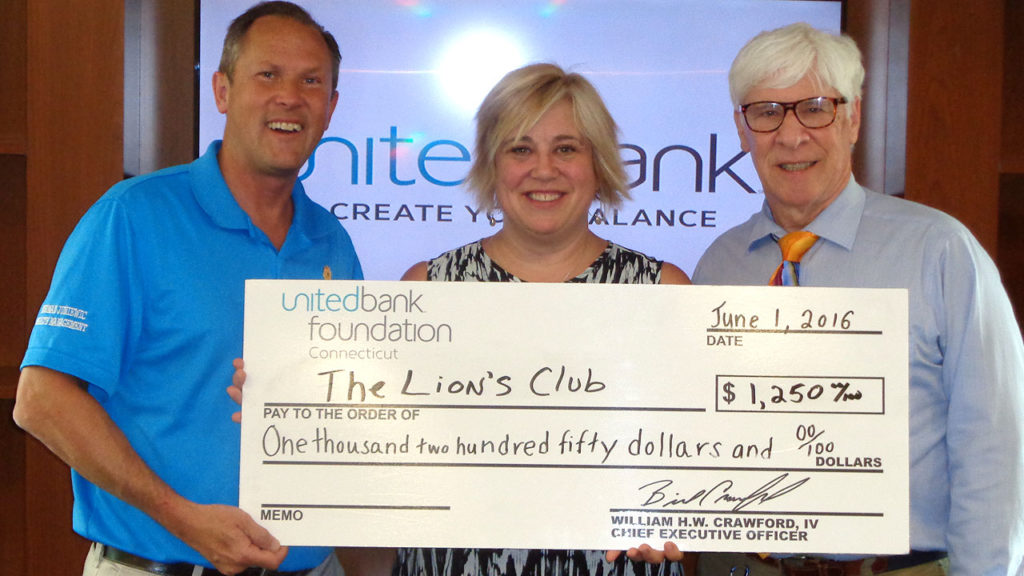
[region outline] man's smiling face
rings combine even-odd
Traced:
[[[840,105],[834,123],[822,128],[807,128],[800,124],[792,111],[787,112],[782,125],[773,132],[760,133],[750,130],[739,111],[734,114],[743,150],[750,153],[776,222],[789,231],[801,229],[811,222],[836,198],[846,185],[852,173],[852,147],[857,141],[860,122],[860,100]],[[809,74],[791,87],[780,89],[757,87],[743,99],[743,104],[762,101],[793,102],[820,96],[839,97],[838,92],[830,87],[823,87]]]

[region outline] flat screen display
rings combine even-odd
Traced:
[[[310,197],[331,212],[351,234],[368,280],[396,280],[414,263],[496,232],[462,184],[473,155],[475,109],[492,86],[507,71],[532,62],[552,62],[587,77],[598,89],[617,122],[633,199],[616,210],[606,210],[590,225],[598,235],[678,265],[690,274],[704,249],[718,235],[760,209],[764,195],[750,160],[740,149],[728,93],[727,71],[742,44],[759,32],[800,20],[837,33],[841,26],[841,1],[727,0],[578,0],[516,1],[458,0],[299,0],[337,38],[343,55],[339,84],[340,99],[329,129],[300,176]],[[222,134],[224,122],[214,103],[210,80],[219,62],[223,38],[229,22],[252,4],[251,0],[208,0],[200,3],[199,153]]]

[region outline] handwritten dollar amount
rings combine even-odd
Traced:
[[[716,409],[721,412],[735,412],[768,411],[772,412],[831,413],[837,412],[882,414],[884,410],[884,378],[783,377],[760,376],[718,375]]]

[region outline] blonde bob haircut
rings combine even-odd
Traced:
[[[729,73],[730,97],[735,108],[739,107],[750,92],[756,88],[783,89],[795,85],[810,73],[821,89],[835,88],[850,104],[861,98],[865,72],[860,51],[850,36],[828,33],[801,22],[758,34],[743,47],[734,60]],[[847,106],[847,116],[851,113],[853,107]]]
[[[629,197],[627,179],[620,152],[618,140],[618,128],[594,86],[581,75],[567,72],[550,62],[530,65],[509,72],[492,89],[484,99],[476,115],[476,154],[467,178],[467,185],[472,190],[479,208],[486,211],[498,210],[496,195],[497,181],[496,159],[503,146],[520,138],[533,127],[548,110],[557,103],[568,100],[572,107],[575,124],[592,149],[594,167],[597,184],[596,197],[603,206],[616,207]]]

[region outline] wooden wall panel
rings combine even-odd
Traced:
[[[197,41],[196,28],[198,7],[196,2],[149,0],[126,0],[126,9],[125,126],[125,173],[132,175],[144,174],[173,165],[188,163],[196,158],[197,131],[194,127],[197,117],[195,70]],[[210,89],[209,79],[205,79],[202,88]]]
[[[18,372],[16,368],[23,352],[27,334],[25,315],[26,224],[26,165],[25,152],[27,140],[27,49],[26,40],[27,0],[0,0],[0,88],[0,227],[4,232],[0,250],[0,463],[0,567],[3,574],[26,575],[27,556],[25,527],[26,521],[25,435],[14,424],[10,416],[12,410]]]
[[[991,254],[996,254],[998,232],[1000,140],[1002,121],[1002,99],[1004,0],[974,0],[970,2],[914,2],[911,7],[908,91],[906,196],[951,214],[967,225]]]
[[[26,0],[0,0],[0,12],[3,16],[0,20],[0,52],[3,56],[0,68],[0,144],[0,154],[24,154],[26,138],[26,111],[27,105],[26,82]]]
[[[124,0],[98,0],[90,3],[73,0],[32,1],[27,3],[27,53],[26,246],[27,259],[25,274],[25,317],[30,324],[49,285],[53,267],[66,238],[82,214],[107,188],[122,178],[123,70]],[[80,575],[88,544],[71,530],[71,491],[68,468],[38,442],[26,438],[24,477],[27,488],[25,500],[26,521],[25,526],[26,575],[43,574],[61,576]]]
[[[1015,309],[1018,322],[1024,321],[1024,157],[1024,53],[1024,2],[1013,0],[1006,2],[1006,16],[1003,103],[1003,117],[999,233],[997,261],[1003,276],[1003,280]]]
[[[27,342],[28,326],[25,310],[26,228],[25,224],[26,206],[26,186],[25,157],[20,155],[0,155],[0,179],[3,183],[0,195],[0,230],[4,231],[0,260],[0,320],[0,398],[13,398],[17,375],[16,368],[20,363]]]
[[[142,122],[143,173],[194,160],[198,135],[195,127],[197,119],[197,103],[195,99],[196,73],[193,66],[197,60],[196,47],[196,34],[197,6],[192,2],[156,2],[145,2],[148,7],[152,29],[150,33],[155,40],[148,49],[150,53],[143,61],[161,72],[148,89],[156,105],[148,112],[149,122]],[[211,78],[202,78],[199,89],[211,91]]]
[[[854,150],[854,173],[859,183],[875,191],[885,193],[901,193],[903,190],[886,190],[887,148],[886,119],[889,108],[886,97],[889,83],[888,64],[890,47],[889,30],[890,0],[865,0],[857,3],[847,3],[844,16],[845,30],[857,43],[861,49],[864,65],[867,71],[862,98],[862,117],[859,141]],[[902,164],[902,158],[894,164]]]
[[[1004,284],[1013,303],[1018,321],[1024,320],[1024,232],[1024,173],[1002,175],[1001,180],[999,227],[999,255],[998,262]]]
[[[25,168],[27,91],[26,86],[26,0],[0,0],[0,78],[0,229],[4,230],[4,241],[0,246],[0,318],[5,319],[0,328],[0,399],[13,398],[17,377],[16,367],[20,361],[28,331],[24,320],[25,292],[26,235],[25,226],[26,176]]]
[[[27,167],[29,192],[27,218],[29,263],[27,285],[32,317],[47,290],[56,259],[68,235],[87,208],[108,188],[123,177],[122,147],[123,131],[123,0],[98,0],[94,2],[78,2],[74,0],[49,0],[28,3],[28,128]]]
[[[9,417],[0,419],[0,462],[4,462],[0,467],[0,514],[0,561],[4,573],[13,576],[25,574],[26,552],[24,527],[26,519],[25,495],[26,491],[23,463],[25,459],[25,449],[24,434],[19,431]],[[0,399],[0,414],[10,415],[14,403],[8,399]]]
[[[1006,173],[1024,174],[1024,2],[1017,0],[1006,0],[1005,30],[1004,89],[1002,148],[1002,157],[1001,172]]]

